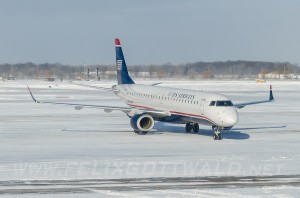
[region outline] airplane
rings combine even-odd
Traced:
[[[113,85],[111,90],[129,106],[127,107],[105,106],[98,105],[80,104],[59,102],[39,101],[33,95],[29,87],[27,86],[30,94],[34,102],[40,103],[75,106],[75,109],[79,110],[85,107],[103,109],[108,113],[114,111],[123,111],[130,119],[130,124],[136,134],[146,134],[154,127],[155,121],[177,124],[184,124],[186,133],[199,132],[199,124],[213,127],[213,140],[222,140],[221,131],[232,128],[238,121],[238,114],[237,110],[246,106],[270,102],[274,101],[272,90],[272,86],[270,85],[269,99],[265,100],[242,103],[234,103],[226,96],[222,94],[209,92],[185,89],[173,88],[151,85],[136,84],[130,76],[126,64],[120,41],[117,37],[115,40],[116,59],[117,81],[118,85]]]

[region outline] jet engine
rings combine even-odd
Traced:
[[[143,132],[148,131],[152,129],[154,125],[154,120],[152,116],[147,114],[136,114],[138,115],[134,115],[131,119],[131,127],[136,131],[141,131]]]

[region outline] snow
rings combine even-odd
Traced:
[[[32,101],[26,86],[30,86],[36,98],[45,100],[107,105],[126,106],[114,93],[75,85],[67,82],[19,81],[0,82],[0,156],[0,195],[6,197],[75,197],[238,197],[294,197],[299,196],[300,164],[300,131],[299,124],[300,108],[299,104],[300,92],[300,81],[277,81],[265,83],[258,83],[250,81],[164,81],[160,86],[176,87],[219,92],[228,96],[235,102],[244,102],[268,99],[269,83],[273,85],[274,96],[276,101],[272,103],[249,106],[239,110],[239,122],[231,131],[223,131],[223,141],[213,141],[210,127],[202,126],[198,134],[185,134],[183,125],[172,125],[164,123],[157,123],[149,135],[137,135],[133,133],[127,116],[121,112],[106,113],[102,110],[86,108],[78,111],[71,107],[42,104],[37,104]],[[65,185],[59,185],[59,189],[71,188],[70,192],[66,191],[54,193],[47,189],[57,187],[50,181],[62,181],[67,181]],[[115,183],[115,179],[129,179],[128,178],[145,179],[144,183],[137,179],[134,184],[137,189],[132,188],[131,183]],[[241,180],[237,182],[219,181],[206,181],[206,177],[225,179],[234,175]],[[76,82],[110,88],[115,81],[95,82]],[[268,180],[267,184],[255,185],[249,176]],[[44,193],[40,194],[28,193],[20,194],[20,189],[35,189]],[[34,185],[34,181],[49,181],[44,189],[40,189],[40,185]],[[171,178],[182,178],[179,189],[173,189],[177,184]],[[102,183],[90,184],[101,178],[109,183]],[[198,178],[197,182],[186,182],[190,178]],[[19,181],[27,181],[28,185],[15,183]],[[127,190],[115,190],[118,185]],[[155,82],[147,81],[139,83],[150,84]],[[80,183],[73,185],[74,179]],[[285,176],[281,179],[274,176]],[[155,181],[151,178],[162,178]],[[221,185],[218,189],[213,185]],[[14,190],[4,194],[7,190]],[[85,183],[88,178],[90,183]],[[156,186],[163,187],[159,190]]]

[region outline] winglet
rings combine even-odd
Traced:
[[[34,97],[28,85],[27,86],[27,87],[32,98],[34,102],[39,103]]]
[[[272,101],[274,100],[272,89],[272,85],[270,85],[270,93],[269,100]]]

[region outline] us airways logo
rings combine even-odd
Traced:
[[[168,97],[174,97],[182,99],[189,99],[193,100],[195,97],[195,95],[193,95],[182,93],[170,92],[168,95]]]
[[[121,71],[122,65],[122,60],[117,60],[117,70],[120,71]]]
[[[124,61],[120,60],[117,60],[117,70],[120,71],[121,71],[122,67],[122,62]]]

